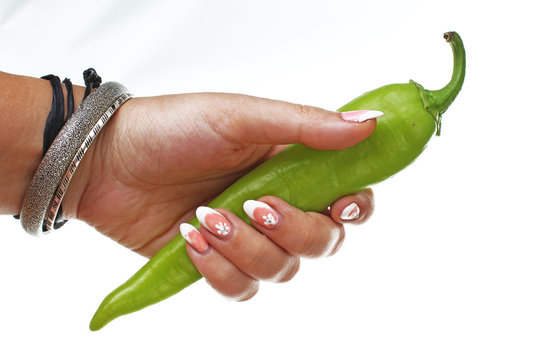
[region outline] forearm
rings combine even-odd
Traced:
[[[46,120],[51,107],[52,97],[51,85],[48,80],[23,76],[14,75],[0,72],[0,210],[0,214],[19,214],[24,194],[42,157],[43,135]],[[84,88],[77,86],[73,86],[75,106],[79,105],[84,93]]]

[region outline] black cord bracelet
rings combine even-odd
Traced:
[[[64,112],[64,98],[60,80],[58,76],[50,74],[42,77],[41,78],[49,81],[52,88],[52,98],[51,109],[46,120],[43,136],[42,157],[43,157],[65,123]],[[71,90],[71,104],[73,104],[73,95]],[[20,218],[20,215],[15,215],[16,220]],[[70,102],[68,93],[68,103]]]
[[[58,130],[55,129],[54,138],[53,136],[47,148],[48,149],[58,134],[65,124],[68,119],[70,118],[74,111],[74,101],[73,88],[70,79],[66,78],[62,81],[66,85],[67,111],[66,115],[64,118],[60,127],[58,127]],[[58,229],[64,225],[68,221],[65,219],[63,217],[62,205],[60,205],[54,224],[54,229]]]
[[[83,99],[87,97],[90,93],[92,89],[98,88],[101,84],[102,80],[101,78],[93,68],[89,68],[83,72],[83,77],[85,84],[86,88]]]
[[[52,88],[53,95],[51,109],[46,121],[43,137],[43,147],[42,156],[45,154],[56,136],[64,125],[64,98],[60,79],[54,75],[47,75],[42,77],[42,79],[49,80]]]
[[[66,78],[63,81],[66,87],[67,97],[67,103],[68,101],[67,108],[67,112],[66,114],[64,123],[70,118],[74,111],[74,102],[73,87],[71,82],[70,79]]]
[[[54,75],[47,75],[42,77],[42,78],[50,81],[53,92],[53,96],[51,110],[46,121],[43,139],[43,157],[47,151],[67,120],[72,115],[74,108],[74,102],[72,84],[70,80],[66,78],[63,82],[66,86],[67,100],[68,104],[66,117],[64,114],[64,98],[60,79]],[[67,221],[62,217],[62,209],[60,206],[54,227],[57,229],[64,225]]]

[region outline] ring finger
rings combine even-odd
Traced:
[[[299,259],[278,246],[264,235],[257,231],[231,212],[225,209],[213,209],[206,207],[198,207],[196,214],[201,226],[200,232],[209,243],[226,258],[248,275],[256,279],[275,281],[282,281],[291,277],[291,273],[295,273],[299,263]]]

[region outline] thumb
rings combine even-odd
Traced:
[[[285,144],[300,143],[313,148],[324,150],[339,150],[348,148],[367,138],[374,130],[376,126],[376,118],[382,116],[382,112],[368,109],[341,113],[315,107],[256,97],[234,94],[218,94],[219,99],[213,98],[212,111],[218,111],[224,115],[220,128],[227,139],[243,144]]]

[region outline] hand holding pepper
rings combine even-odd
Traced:
[[[387,85],[363,94],[340,108],[342,113],[246,96],[221,94],[193,94],[135,99],[123,106],[84,158],[64,199],[64,215],[84,220],[109,237],[146,256],[155,256],[140,270],[103,300],[90,325],[91,330],[98,330],[114,318],[135,311],[173,295],[204,275],[219,292],[237,300],[249,299],[256,291],[258,279],[286,281],[296,274],[300,256],[319,256],[336,252],[343,239],[342,221],[364,221],[372,210],[372,197],[369,189],[355,195],[346,195],[388,178],[413,162],[420,154],[433,134],[440,133],[441,117],[461,90],[465,74],[465,51],[458,33],[448,31],[443,37],[452,46],[454,66],[450,83],[438,90],[427,90],[415,82]],[[43,82],[0,73],[0,88],[6,88],[8,95],[0,105],[11,133],[22,134],[25,140],[0,136],[0,171],[10,175],[0,179],[0,209],[5,213],[19,211],[22,195],[39,157],[35,127],[44,110]],[[380,111],[358,110],[367,108],[383,109],[386,114],[369,140],[353,147],[372,134]],[[31,111],[21,101],[25,97]],[[303,212],[299,209],[327,212]],[[80,88],[73,90],[80,98]],[[305,144],[286,147],[290,143]],[[212,209],[203,205],[225,208]]]
[[[65,199],[64,210],[67,217],[78,217],[109,237],[144,256],[151,257],[179,232],[179,223],[186,222],[194,216],[198,207],[208,203],[242,175],[291,143],[302,143],[318,149],[345,149],[367,138],[375,128],[376,122],[370,119],[381,114],[361,112],[341,113],[305,106],[240,95],[224,94],[186,94],[132,99],[123,106],[100,135],[84,160],[77,178]],[[269,208],[275,223],[270,226],[253,222],[256,230],[225,209],[215,209],[220,221],[207,228],[201,227],[193,238],[188,253],[195,266],[214,288],[226,296],[240,300],[247,299],[256,292],[258,280],[288,281],[298,271],[299,257],[328,255],[336,251],[344,238],[343,222],[364,222],[373,210],[372,194],[370,190],[338,200],[326,214],[303,212],[274,197],[257,199]],[[208,214],[210,208],[201,208],[197,214]],[[219,233],[215,225],[220,225],[229,229]]]

